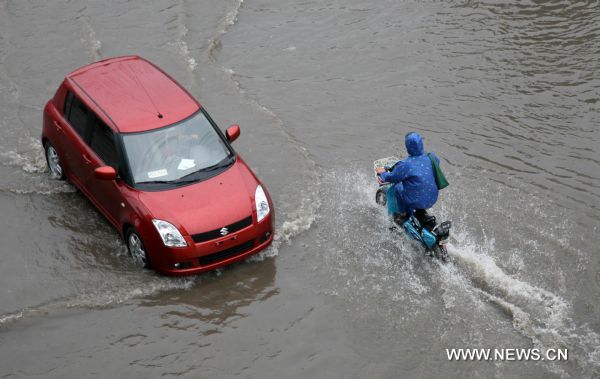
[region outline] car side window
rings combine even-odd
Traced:
[[[92,116],[93,118],[91,123],[92,133],[90,146],[98,156],[105,164],[114,168],[118,171],[119,161],[115,141],[115,136],[111,129],[107,126],[96,116]]]
[[[87,126],[88,118],[90,114],[90,110],[75,96],[70,92],[67,97],[66,106],[70,107],[65,109],[65,113],[69,122],[79,135],[85,140],[86,138]]]

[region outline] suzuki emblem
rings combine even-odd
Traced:
[[[220,234],[223,236],[227,235],[229,232],[228,228],[224,227],[220,229]]]

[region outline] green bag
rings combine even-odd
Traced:
[[[430,153],[428,153],[428,158],[429,156],[431,163],[432,161],[433,170],[436,183],[437,186],[439,190],[446,188],[449,184],[444,175],[437,161],[432,157]]]

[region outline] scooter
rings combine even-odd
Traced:
[[[437,225],[435,216],[429,215],[425,209],[417,209],[406,217],[402,217],[398,214],[394,214],[392,218],[393,222],[404,230],[409,237],[419,242],[425,249],[428,254],[437,258],[444,262],[449,260],[446,245],[448,241],[451,225],[451,221],[445,221]],[[377,189],[375,197],[376,203],[383,206],[387,206],[387,194],[393,184],[391,183],[381,182],[377,174],[377,168],[383,168],[387,171],[392,171],[394,166],[399,160],[395,157],[388,157],[374,161],[374,167],[379,188]]]

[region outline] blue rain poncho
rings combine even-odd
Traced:
[[[394,187],[396,196],[395,203],[391,198],[391,204],[393,211],[402,213],[414,211],[416,209],[427,209],[432,207],[436,203],[438,196],[438,189],[435,181],[432,163],[428,155],[424,151],[422,139],[418,133],[413,132],[406,135],[405,140],[406,147],[409,157],[404,160],[397,163],[391,172],[384,172],[379,176],[386,182],[395,183]],[[439,159],[432,153],[429,154],[439,163]],[[388,200],[389,195],[392,191],[388,192]]]

